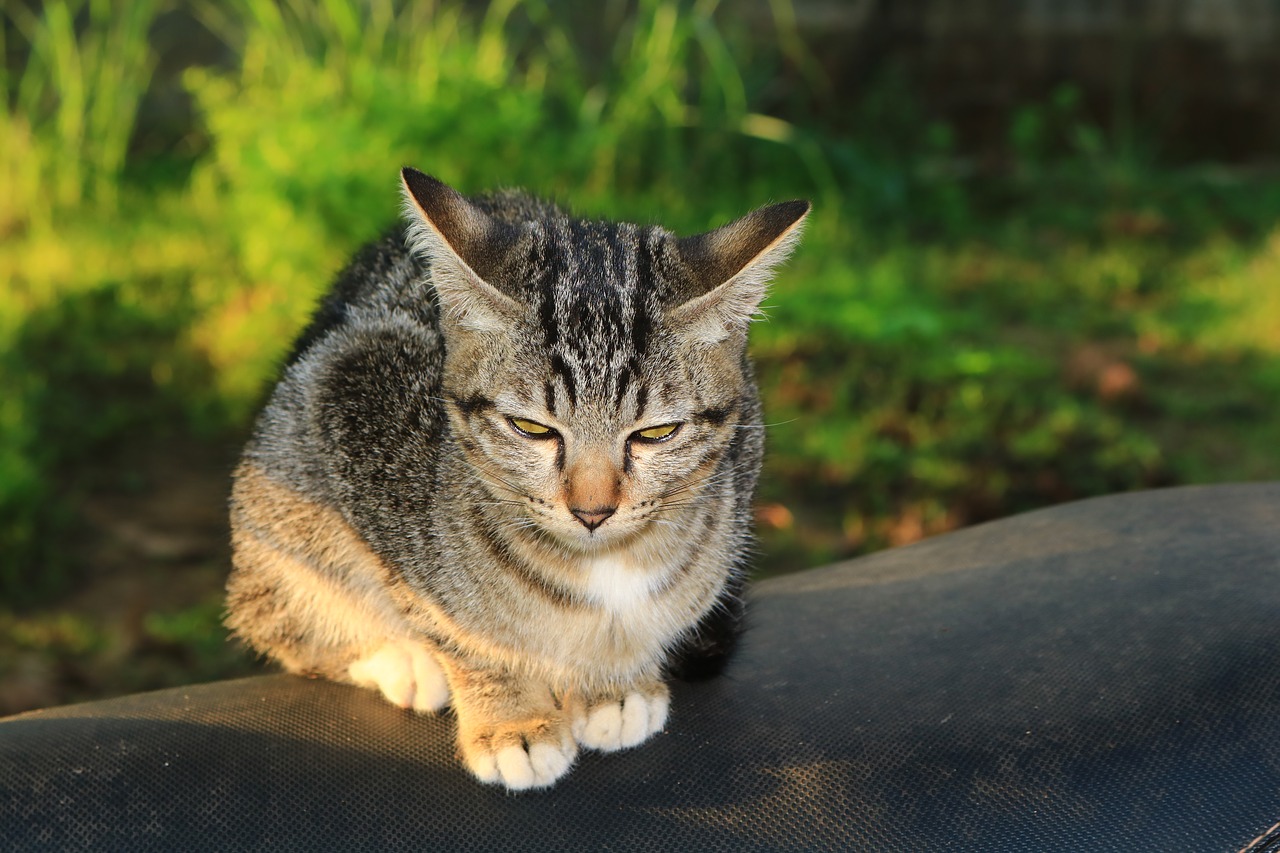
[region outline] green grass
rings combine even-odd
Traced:
[[[397,168],[411,163],[469,191],[521,185],[587,213],[661,222],[684,232],[711,227],[766,201],[808,196],[817,204],[804,245],[780,278],[753,339],[771,428],[762,518],[765,572],[799,568],[1057,501],[1155,485],[1280,477],[1280,178],[1238,178],[1222,167],[1161,164],[1133,128],[1112,136],[1086,122],[1070,87],[1010,117],[1005,168],[979,173],[948,130],[913,109],[907,80],[892,74],[835,118],[812,110],[822,84],[779,5],[777,39],[744,40],[710,2],[655,0],[601,6],[610,38],[593,40],[546,0],[502,0],[473,16],[455,2],[210,2],[187,6],[237,57],[230,67],[189,69],[181,80],[196,108],[175,155],[145,156],[159,148],[137,116],[159,61],[148,35],[169,4],[64,0],[10,15],[5,105],[0,116],[0,574],[0,649],[47,647],[53,658],[106,656],[113,628],[83,612],[64,625],[52,603],[93,574],[80,546],[85,502],[105,488],[144,488],[129,451],[177,436],[221,458],[242,436],[292,337],[346,256],[398,215]],[[119,690],[175,681],[193,667],[211,677],[232,664],[196,639],[221,636],[215,607],[203,601],[146,621],[147,647],[194,650],[167,674],[119,683]],[[794,114],[764,114],[777,79],[791,80]]]

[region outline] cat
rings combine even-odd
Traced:
[[[742,615],[741,594],[751,545],[751,506],[762,455],[760,408],[746,348],[747,332],[774,269],[793,250],[811,205],[803,200],[774,204],[700,236],[678,238],[662,228],[574,219],[554,205],[513,190],[468,198],[436,179],[408,167],[401,172],[406,225],[361,251],[341,275],[300,336],[235,472],[231,504],[233,567],[228,581],[227,624],[234,634],[290,671],[373,688],[397,706],[425,713],[453,705],[460,756],[476,779],[518,790],[549,786],[569,770],[580,748],[610,751],[637,745],[664,728],[669,712],[668,675],[714,675],[732,650]]]

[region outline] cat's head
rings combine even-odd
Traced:
[[[412,247],[429,258],[447,352],[443,386],[454,433],[472,471],[493,497],[495,511],[516,522],[510,529],[536,530],[583,552],[613,546],[663,523],[676,525],[691,503],[734,486],[721,464],[755,399],[745,355],[747,328],[765,294],[769,276],[795,245],[810,204],[798,200],[763,208],[709,233],[680,239],[660,228],[573,220],[548,205],[516,195],[469,200],[435,179],[409,169],[402,171]]]

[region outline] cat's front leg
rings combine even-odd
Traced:
[[[652,680],[633,685],[627,689],[579,700],[572,703],[573,731],[575,739],[582,747],[608,752],[633,747],[643,742],[662,729],[666,722],[670,704],[670,690],[662,681]]]
[[[462,757],[468,769],[482,782],[502,785],[511,790],[523,790],[550,786],[568,771],[578,752],[568,717],[547,686],[529,677],[441,657],[453,695],[453,704],[458,722],[458,740]]]

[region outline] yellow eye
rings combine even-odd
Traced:
[[[639,440],[643,442],[656,442],[663,441],[670,438],[678,431],[680,424],[675,423],[652,427],[640,430],[632,435],[632,440]]]
[[[541,438],[550,438],[556,434],[553,429],[544,425],[528,420],[520,418],[508,418],[511,425],[520,433],[528,437]]]

